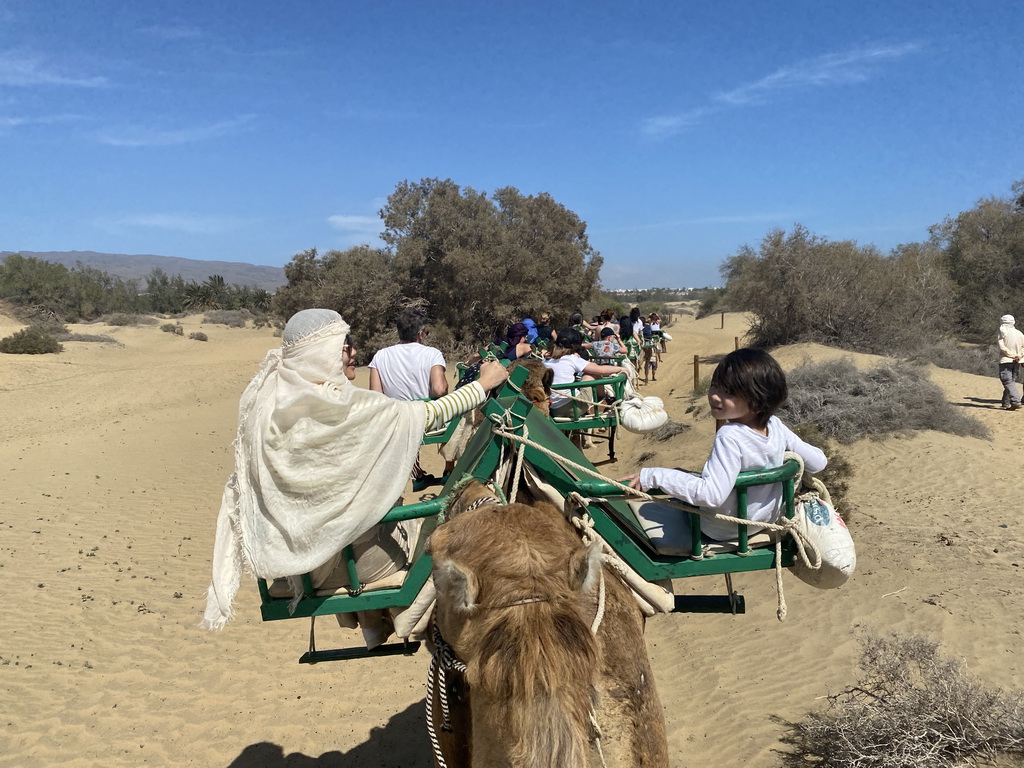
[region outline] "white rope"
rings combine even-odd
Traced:
[[[458,659],[452,648],[443,638],[434,622],[432,628],[433,650],[428,672],[425,711],[429,736],[437,768],[447,768],[437,736],[433,718],[433,701],[435,690],[438,693],[442,711],[442,731],[452,733],[448,697],[447,672],[451,669],[464,674],[467,666]]]

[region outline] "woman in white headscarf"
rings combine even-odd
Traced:
[[[234,443],[235,470],[226,483],[217,524],[212,577],[202,627],[220,629],[232,616],[231,605],[244,569],[264,579],[292,577],[318,569],[373,528],[402,495],[424,433],[483,403],[489,390],[503,384],[508,374],[500,362],[483,363],[478,380],[438,400],[427,402],[395,400],[354,386],[355,351],[348,339],[349,326],[335,310],[311,308],[294,314],[284,329],[283,346],[268,353],[240,400],[237,438]]]

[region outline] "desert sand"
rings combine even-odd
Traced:
[[[425,768],[431,765],[422,704],[428,655],[298,665],[309,632],[306,620],[261,623],[255,582],[244,586],[236,604],[237,618],[220,633],[198,629],[209,579],[215,516],[230,464],[238,398],[265,352],[279,343],[270,330],[205,325],[196,317],[185,319],[185,338],[147,328],[74,327],[74,331],[111,334],[118,344],[68,342],[62,355],[0,356],[0,593],[4,602],[0,638],[0,766],[131,766]],[[918,633],[940,641],[944,652],[965,662],[970,672],[997,688],[1024,689],[1020,633],[1024,608],[1024,544],[1018,519],[1024,415],[999,410],[999,380],[932,368],[929,373],[952,401],[989,426],[991,441],[935,433],[859,443],[842,448],[857,470],[849,494],[857,507],[849,524],[858,546],[858,570],[838,591],[819,591],[786,574],[787,620],[777,621],[774,577],[769,573],[739,574],[734,585],[747,599],[747,615],[658,615],[647,623],[647,642],[664,708],[673,766],[778,766],[785,722],[824,705],[823,697],[857,681],[858,633]],[[651,465],[701,467],[715,428],[709,417],[688,415],[694,358],[727,353],[747,326],[739,314],[706,318],[678,317],[658,379],[643,390],[663,397],[672,419],[693,427],[665,443],[625,433],[619,442],[619,462],[601,466],[613,478],[634,470],[645,452]],[[842,353],[803,345],[777,352],[785,367]],[[359,636],[320,621],[320,646],[357,644]],[[677,581],[678,592],[723,592],[721,577]],[[0,337],[22,326],[0,315]],[[435,453],[423,450],[427,469],[440,469]],[[202,328],[209,342],[190,341],[187,333]],[[595,462],[607,457],[600,443],[588,453]]]

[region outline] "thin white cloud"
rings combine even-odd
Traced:
[[[0,129],[5,128],[15,128],[27,125],[44,125],[76,121],[84,119],[83,116],[74,114],[60,114],[56,115],[33,117],[8,117],[0,116]]]
[[[376,216],[337,214],[328,217],[327,222],[334,229],[338,230],[341,234],[334,243],[334,247],[342,247],[347,248],[367,244],[375,247],[381,245],[380,234],[383,228],[382,220]]]
[[[159,229],[189,234],[210,235],[220,234],[236,230],[250,222],[237,218],[174,213],[151,213],[125,216],[107,219],[100,219],[94,222],[100,229],[119,234],[132,229]]]
[[[370,216],[346,215],[339,214],[328,217],[328,223],[334,228],[343,231],[351,231],[368,232],[375,235],[380,232],[381,226],[381,218]]]
[[[889,46],[877,46],[839,53],[828,54],[779,69],[767,76],[714,96],[711,104],[695,108],[682,113],[648,118],[641,123],[641,132],[648,136],[662,138],[677,134],[715,113],[727,108],[766,103],[772,95],[787,90],[864,82],[870,79],[881,65],[917,52],[922,48],[920,44],[911,42]]]
[[[642,132],[647,135],[657,137],[677,134],[689,126],[696,124],[716,110],[711,107],[700,107],[675,115],[654,117],[644,120],[642,127]]]
[[[717,95],[715,100],[734,105],[741,105],[764,102],[771,93],[789,89],[863,82],[869,79],[879,64],[897,59],[920,50],[920,45],[913,43],[905,43],[900,45],[875,47],[841,53],[829,54],[780,69],[757,81]]]
[[[97,140],[101,143],[113,146],[125,147],[167,146],[199,142],[219,138],[240,132],[256,118],[251,114],[212,124],[168,130],[148,127],[136,126],[123,129],[119,132],[109,132],[98,135]]]
[[[0,86],[26,87],[47,86],[64,86],[94,88],[108,86],[107,78],[100,76],[90,76],[72,75],[48,66],[42,58],[11,50],[0,52]]]

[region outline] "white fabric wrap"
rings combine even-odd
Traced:
[[[620,406],[620,424],[630,432],[641,433],[649,432],[662,426],[668,421],[668,416],[662,399],[654,396],[637,396],[623,401]]]
[[[423,402],[402,402],[354,386],[345,378],[341,361],[349,326],[340,319],[269,354],[241,397],[237,438],[234,443],[235,470],[226,483],[217,523],[212,575],[202,627],[220,629],[232,616],[231,606],[243,569],[265,579],[296,576],[316,568],[379,522],[402,494],[422,441],[426,412]]]
[[[821,567],[816,569],[809,568],[798,561],[792,568],[792,573],[809,585],[822,589],[832,589],[842,586],[853,573],[856,567],[856,554],[854,542],[847,526],[835,509],[828,492],[821,480],[811,477],[808,483],[815,489],[797,497],[797,521],[810,542],[816,547],[821,556]]]

